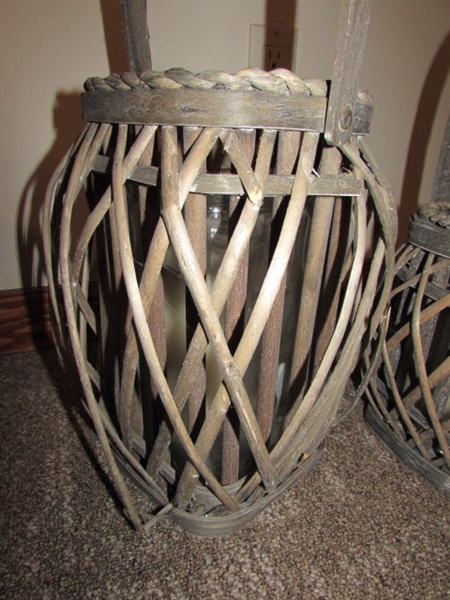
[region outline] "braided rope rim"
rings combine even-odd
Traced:
[[[446,201],[432,202],[423,207],[420,211],[413,216],[413,220],[422,221],[428,221],[434,225],[450,230],[450,201]]]
[[[253,68],[245,69],[233,74],[218,70],[209,70],[196,74],[181,68],[173,68],[164,72],[146,71],[139,76],[131,72],[127,72],[121,75],[113,73],[105,78],[97,77],[90,77],[83,85],[86,92],[125,90],[139,89],[144,90],[161,89],[172,90],[181,89],[204,90],[208,89],[270,92],[287,95],[299,95],[317,97],[326,97],[328,93],[328,85],[326,81],[315,79],[302,79],[287,69],[281,68],[267,72],[261,69]],[[359,101],[365,104],[372,104],[372,97],[365,91],[360,90],[358,94]]]

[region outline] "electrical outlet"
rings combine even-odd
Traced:
[[[264,58],[265,56],[264,65],[267,70],[272,70],[278,68],[291,68],[291,57],[288,48],[281,46],[277,46],[266,45],[264,48]]]
[[[289,68],[295,72],[295,63],[297,44],[297,36],[298,30],[294,29],[293,42],[293,46],[292,57],[288,56],[288,48],[283,45],[284,40],[280,39],[278,44],[267,44],[267,33],[265,25],[251,24],[249,34],[249,43],[248,66],[269,70],[274,68],[285,67]],[[291,57],[291,63],[288,62]],[[273,63],[276,66],[272,67]]]

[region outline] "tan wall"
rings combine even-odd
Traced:
[[[119,18],[119,0],[0,0],[1,36],[1,108],[0,289],[34,286],[43,283],[39,243],[39,213],[46,184],[59,159],[81,127],[78,95],[84,80],[91,75],[103,76],[112,71],[122,71],[126,68]],[[370,90],[375,100],[375,115],[369,140],[375,155],[390,181],[400,206],[401,234],[403,240],[409,215],[429,199],[438,154],[450,104],[449,60],[450,52],[450,3],[446,0],[374,0],[362,85]],[[157,71],[179,65],[197,72],[207,68],[219,68],[232,72],[248,66],[249,25],[264,23],[265,0],[238,1],[232,0],[149,0],[149,24],[154,67]],[[296,24],[299,31],[295,72],[304,77],[330,78],[335,54],[335,43],[340,3],[336,0],[297,0]]]

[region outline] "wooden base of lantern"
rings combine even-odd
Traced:
[[[311,456],[304,457],[293,471],[274,492],[268,494],[258,493],[259,497],[252,498],[251,502],[244,502],[236,511],[230,512],[225,510],[214,494],[202,485],[197,486],[193,492],[193,500],[191,504],[191,511],[179,509],[170,503],[156,512],[153,516],[147,514],[145,519],[147,530],[161,519],[168,517],[188,532],[201,537],[223,537],[239,531],[256,517],[270,504],[287,490],[310,472],[321,458],[324,445],[323,443]],[[144,478],[125,461],[119,453],[115,453],[116,459],[120,468],[125,475],[133,480],[137,485],[149,498],[153,498],[154,494]],[[245,485],[245,477],[234,484],[225,486],[227,493],[234,495]]]
[[[444,492],[450,492],[450,475],[433,465],[431,461],[425,459],[410,445],[403,439],[390,427],[386,423],[378,411],[369,404],[365,410],[365,419],[368,425],[385,447],[402,463],[406,464],[426,478],[438,489]]]

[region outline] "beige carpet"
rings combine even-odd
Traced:
[[[318,466],[242,531],[227,538],[205,539],[192,537],[168,519],[157,524],[146,539],[138,536],[126,522],[111,490],[94,435],[78,411],[78,404],[60,371],[53,350],[41,354],[25,353],[0,357],[0,503],[0,599],[72,599],[267,599],[338,600],[369,599],[442,600],[450,598],[450,497],[438,492],[425,480],[390,456],[363,422],[361,405],[331,433]]]

